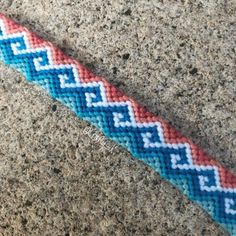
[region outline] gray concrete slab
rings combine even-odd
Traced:
[[[114,85],[146,106],[153,112],[161,116],[222,163],[236,174],[236,122],[235,118],[236,70],[236,4],[234,0],[181,1],[131,0],[98,1],[42,0],[18,0],[12,1],[0,0],[0,10],[46,39],[51,41],[66,53],[79,60],[97,74],[105,77]],[[46,93],[34,86],[27,84],[20,74],[0,63],[0,203],[0,232],[4,235],[167,235],[228,235],[225,231],[219,226],[200,208],[186,199],[183,195],[142,163],[133,159],[131,155],[121,148],[112,149],[113,143],[106,140],[102,135],[87,124],[74,116],[69,110],[50,98]],[[95,133],[98,137],[95,142],[91,136]]]

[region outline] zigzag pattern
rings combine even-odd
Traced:
[[[232,235],[236,235],[236,177],[202,151],[188,139],[183,137],[163,120],[150,113],[144,108],[130,98],[124,95],[102,78],[97,77],[87,70],[79,63],[66,56],[58,49],[54,47],[51,43],[44,41],[34,34],[30,32],[25,28],[15,23],[3,15],[0,15],[0,58],[4,63],[13,67],[23,73],[28,80],[39,85],[48,91],[50,95],[63,103],[74,111],[79,117],[90,122],[103,131],[106,136],[114,140],[126,148],[137,158],[143,161],[152,167],[164,178],[168,180],[181,190],[191,199],[196,202],[206,210],[212,217],[216,221],[228,230]]]

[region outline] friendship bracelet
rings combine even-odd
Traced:
[[[143,107],[131,98],[125,95],[109,83],[104,79],[93,74],[78,62],[65,55],[59,49],[55,47],[49,42],[43,40],[30,31],[4,16],[0,13],[0,60],[19,71],[25,76],[28,81],[37,84],[47,91],[52,97],[58,100],[73,110],[75,114],[84,120],[88,121],[94,125],[99,129],[108,137],[124,147],[136,158],[143,161],[150,166],[164,178],[170,182],[184,193],[190,199],[198,204],[203,208],[211,215],[213,219],[229,231],[231,235],[236,235],[236,176],[222,166],[189,140],[182,135],[159,117],[149,112]]]

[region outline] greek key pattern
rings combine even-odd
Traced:
[[[151,113],[132,99],[122,93],[102,78],[96,76],[90,72],[78,62],[65,55],[50,43],[43,40],[30,31],[14,22],[3,15],[0,15],[0,57],[1,61],[23,73],[27,80],[40,86],[47,91],[54,98],[58,100],[70,108],[81,118],[90,122],[102,131],[105,135],[118,143],[130,151],[134,157],[144,162],[150,166],[164,178],[173,184],[192,200],[197,203],[209,213],[213,219],[229,231],[231,235],[236,235],[236,177],[199,148],[160,118]]]

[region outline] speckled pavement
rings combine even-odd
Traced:
[[[52,42],[72,57],[80,61],[98,75],[103,76],[122,91],[136,99],[156,114],[160,115],[232,171],[236,175],[236,79],[236,4],[234,0],[179,1],[137,0],[90,1],[48,0],[0,0],[0,11],[39,34],[43,38]],[[29,85],[19,73],[0,64],[0,231],[0,235],[156,235],[228,235],[204,211],[189,201],[177,190],[161,178],[152,170],[133,158],[130,154],[106,139],[95,129],[79,119],[65,107],[50,98],[46,93],[35,86]]]

